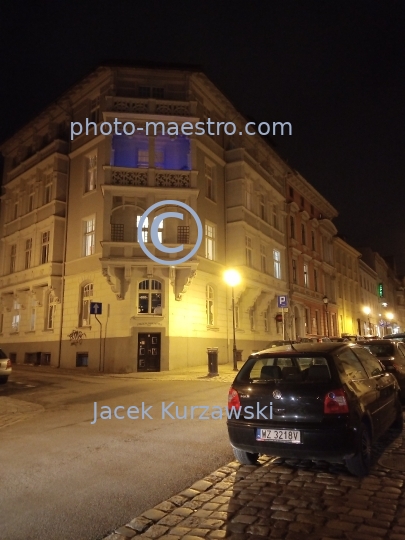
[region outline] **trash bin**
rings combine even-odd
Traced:
[[[208,376],[217,376],[218,374],[218,348],[207,348],[208,358]]]
[[[236,360],[238,361],[242,361],[242,356],[243,350],[237,350],[236,353]]]

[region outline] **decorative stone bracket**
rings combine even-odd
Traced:
[[[102,273],[111,287],[111,290],[115,293],[118,300],[123,300],[128,289],[131,279],[131,266],[120,267],[109,265],[102,267]]]
[[[170,268],[169,278],[173,289],[176,301],[181,301],[182,297],[186,292],[197,272],[197,263],[189,267],[184,267]]]

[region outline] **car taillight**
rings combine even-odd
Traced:
[[[231,387],[228,394],[228,410],[239,410],[241,406],[238,392],[234,389]]]
[[[324,414],[333,414],[348,413],[349,411],[345,393],[343,389],[338,389],[330,391],[325,395],[324,402]]]
[[[9,359],[8,358],[6,368],[11,368],[11,360]]]

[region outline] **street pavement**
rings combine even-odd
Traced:
[[[405,432],[399,435],[392,429],[373,446],[373,467],[370,476],[361,479],[351,476],[343,465],[332,465],[322,462],[285,460],[277,457],[261,457],[259,466],[242,466],[234,461],[225,461],[227,452],[212,449],[214,437],[208,442],[209,433],[218,426],[204,421],[199,429],[205,428],[188,453],[183,446],[196,423],[185,421],[164,425],[160,428],[149,431],[149,437],[138,439],[137,448],[143,452],[139,463],[120,450],[120,440],[126,441],[131,433],[123,422],[118,428],[105,422],[99,435],[110,440],[103,455],[97,455],[101,467],[110,462],[112,448],[120,466],[119,475],[105,477],[102,483],[96,483],[97,473],[87,479],[89,465],[83,463],[77,473],[83,476],[82,484],[73,484],[74,462],[69,460],[69,483],[64,470],[65,464],[47,462],[47,467],[59,467],[59,474],[52,472],[64,489],[61,493],[52,490],[55,501],[41,514],[41,500],[36,508],[33,502],[22,512],[20,495],[10,502],[17,509],[18,533],[4,535],[4,525],[0,529],[0,540],[68,540],[125,540],[129,538],[188,540],[229,538],[237,540],[263,540],[267,538],[302,539],[306,536],[311,539],[405,540]],[[59,439],[49,439],[47,444],[58,442],[58,447],[52,449],[53,455],[63,452],[64,440],[59,440],[63,431],[71,442],[69,453],[74,453],[75,461],[88,459],[88,453],[79,454],[75,442],[76,427],[67,423],[72,407],[81,409],[84,395],[91,391],[88,403],[95,399],[96,391],[113,404],[122,402],[129,388],[135,388],[138,399],[149,399],[152,404],[151,388],[156,388],[155,400],[172,384],[176,395],[183,391],[180,403],[186,403],[187,388],[196,393],[198,380],[205,383],[197,387],[200,396],[220,390],[221,397],[235,376],[231,365],[219,366],[218,377],[209,377],[205,366],[172,372],[124,374],[120,375],[79,373],[65,370],[55,386],[56,394],[29,402],[7,396],[0,394],[1,404],[7,400],[7,411],[0,416],[0,423],[6,419],[9,423],[0,434],[10,434],[9,440],[2,438],[2,447],[7,441],[13,450],[16,441],[31,440],[29,454],[24,456],[24,487],[28,487],[26,479],[30,465],[29,458],[35,454],[35,445],[42,446],[45,439],[36,425],[41,417],[53,412],[64,416],[54,426],[48,418],[44,435],[59,429]],[[18,367],[19,373],[36,373],[37,380],[54,379],[61,371],[46,367]],[[150,453],[161,444],[162,440],[168,441],[160,462],[155,459],[145,468]],[[61,397],[61,381],[75,378],[74,386],[66,384],[66,397],[78,392],[77,380],[82,382],[80,392],[68,401]],[[75,421],[83,443],[83,429],[90,419],[88,412],[82,411]],[[212,464],[214,455],[219,467],[210,474],[203,457],[208,447]],[[106,514],[110,513],[116,505],[113,522],[117,526],[108,533]],[[68,490],[76,500],[77,524],[73,521]],[[100,446],[99,437],[86,440],[87,448],[92,451]],[[35,382],[32,378],[19,386],[35,394]],[[183,476],[183,470],[193,456],[197,467]],[[47,520],[47,524],[41,531],[32,527],[36,519]],[[120,521],[119,507],[125,504],[126,520]],[[83,505],[85,513],[91,510],[91,517],[86,519],[80,515]],[[30,431],[26,422],[11,424],[29,418]],[[158,381],[152,386],[142,386],[150,381]],[[191,381],[182,390],[181,381]],[[84,485],[90,480],[89,488],[82,492]],[[196,476],[197,470],[205,468],[205,472]],[[45,495],[36,489],[36,498]],[[154,489],[153,495],[149,494],[147,485]],[[86,507],[85,500],[91,503],[91,509]],[[221,456],[227,464],[221,467]],[[186,484],[187,476],[194,479]],[[40,474],[38,465],[34,475]]]

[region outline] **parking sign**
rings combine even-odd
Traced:
[[[286,295],[282,296],[277,296],[278,306],[278,308],[287,308],[288,306],[288,296]]]

